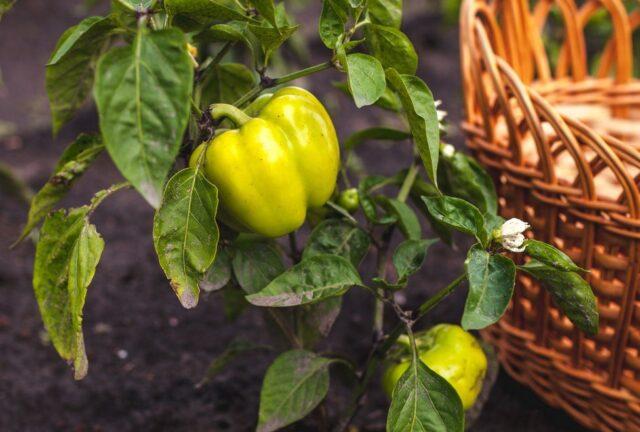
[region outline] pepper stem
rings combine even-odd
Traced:
[[[222,118],[227,118],[233,122],[238,128],[253,118],[249,116],[240,109],[234,106],[229,104],[220,103],[218,104],[214,104],[210,106],[210,113],[213,120],[218,120]]]

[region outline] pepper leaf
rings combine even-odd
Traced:
[[[274,3],[274,0],[251,0],[251,2],[255,7],[259,14],[267,20],[274,28],[278,29],[278,23],[276,19],[276,11]]]
[[[241,42],[246,45],[254,56],[259,53],[254,52],[261,47],[259,43],[249,31],[247,22],[241,21],[230,21],[225,23],[216,24],[206,29],[194,36],[194,40],[202,43],[217,42]]]
[[[248,301],[256,306],[271,307],[287,307],[313,303],[328,298],[342,295],[352,286],[362,284],[359,274],[349,261],[337,255],[318,255],[304,260],[276,278],[260,291],[247,297]]]
[[[10,9],[11,9],[17,0],[0,0],[0,22],[2,18]]]
[[[253,21],[236,3],[223,0],[165,0],[164,5],[167,12],[170,16],[181,16],[199,24],[210,24],[214,21],[228,21],[232,20],[249,21]]]
[[[156,2],[156,0],[116,0],[116,1],[132,11],[142,11],[150,9]]]
[[[430,246],[438,241],[435,239],[409,239],[402,242],[396,249],[392,258],[392,261],[396,270],[399,281],[406,281],[408,277],[418,271],[422,265],[426,257],[427,252]]]
[[[322,10],[319,21],[318,29],[320,38],[327,48],[334,49],[339,38],[343,34],[345,25],[348,18],[348,5],[342,0],[323,0]]]
[[[418,57],[414,47],[409,38],[402,32],[396,28],[381,25],[369,24],[366,28],[365,32],[367,43],[371,52],[381,63],[384,68],[392,67],[400,73],[412,75],[416,73],[418,65]]]
[[[215,259],[213,263],[206,272],[199,284],[199,288],[207,292],[217,291],[225,287],[231,279],[231,262],[229,254],[226,248],[222,248],[217,251]]]
[[[370,237],[363,229],[346,221],[338,219],[327,219],[319,224],[312,232],[303,253],[303,260],[314,256],[326,254],[331,254],[340,256],[349,260],[355,268],[358,266],[368,251],[370,244]]]
[[[532,260],[519,268],[541,282],[551,294],[557,305],[577,327],[588,334],[593,335],[597,334],[599,327],[599,319],[597,301],[588,283],[579,275],[573,272],[564,271],[535,260]]]
[[[245,65],[237,63],[225,63],[214,66],[203,82],[201,91],[200,104],[203,109],[214,103],[233,103],[252,88],[256,81],[254,75]]]
[[[411,137],[411,134],[407,132],[387,127],[373,127],[358,131],[349,136],[343,143],[344,148],[350,151],[362,143],[369,140],[385,140],[402,141]]]
[[[181,31],[175,28],[152,32],[143,27],[139,29],[132,45],[111,49],[98,63],[94,93],[100,119],[100,126],[107,150],[121,172],[155,209],[159,206],[164,182],[178,152],[189,117],[193,75],[193,67],[186,49],[186,37]]]
[[[249,24],[248,27],[251,32],[259,41],[262,47],[264,56],[264,64],[267,64],[271,54],[295,33],[299,27],[298,25],[292,26],[282,26],[277,29],[270,27]]]
[[[474,245],[469,251],[465,264],[466,271],[469,282],[469,293],[467,297],[461,323],[463,328],[467,330],[473,329],[478,330],[493,324],[499,320],[507,308],[513,294],[515,279],[516,267],[512,260],[502,255],[491,255],[479,245]]]
[[[57,164],[53,174],[47,182],[37,193],[33,198],[30,205],[27,222],[16,244],[24,239],[40,222],[51,210],[59,200],[63,198],[71,188],[73,184],[88,168],[104,147],[99,137],[91,135],[81,134],[66,148]]]
[[[398,222],[398,226],[407,239],[420,239],[422,234],[420,223],[413,209],[403,202],[395,199],[384,197],[380,197],[380,200],[383,206],[388,212],[396,217]]]
[[[316,303],[300,306],[303,308],[298,315],[298,333],[303,347],[312,347],[322,338],[328,336],[341,310],[342,304],[342,297],[331,297]]]
[[[403,0],[368,0],[367,6],[369,18],[372,23],[396,28],[400,28],[402,19],[402,8]]]
[[[71,119],[87,98],[90,93],[94,80],[95,66],[99,56],[106,45],[115,27],[113,20],[109,17],[94,16],[85,19],[78,24],[66,30],[59,40],[50,58],[46,68],[46,88],[49,98],[52,120],[53,134],[57,134],[61,127]]]
[[[464,199],[475,205],[483,214],[488,213],[497,216],[498,204],[497,196],[493,181],[487,172],[472,158],[460,152],[455,152],[453,156],[449,157],[442,157],[440,161],[439,172],[439,178],[441,189],[449,195]]]
[[[394,389],[388,415],[386,428],[387,432],[464,432],[464,413],[461,400],[456,391],[447,381],[424,364],[418,357],[414,350],[411,364],[398,381]]]
[[[41,315],[46,329],[56,350],[63,359],[73,362],[75,379],[81,379],[86,375],[88,366],[82,329],[82,315],[87,289],[93,277],[104,247],[104,242],[93,225],[89,223],[87,216],[90,208],[85,206],[80,208],[73,209],[67,214],[62,210],[50,214],[44,222],[36,249],[33,284]]]
[[[585,270],[577,266],[572,260],[572,259],[563,252],[549,244],[531,239],[526,241],[525,246],[525,252],[534,259],[559,270],[571,272],[585,272]]]
[[[333,360],[321,357],[311,352],[303,350],[290,350],[278,356],[268,369],[264,379],[260,396],[259,420],[258,421],[257,432],[269,432],[278,430],[303,418],[310,412],[325,398],[328,391],[330,378],[328,369]]]
[[[195,388],[200,388],[210,382],[231,363],[237,358],[242,355],[250,352],[261,351],[267,351],[272,348],[267,345],[259,345],[247,340],[239,339],[233,339],[226,347],[223,352],[214,358],[210,363],[202,379],[196,384]]]
[[[437,196],[435,197],[421,197],[426,205],[429,212],[435,220],[449,227],[461,232],[475,236],[481,244],[485,245],[487,241],[487,234],[484,227],[484,219],[481,213],[476,207],[464,200],[458,198],[446,196]]]
[[[204,274],[214,261],[216,255],[219,233],[216,221],[218,202],[218,192],[216,187],[206,179],[198,168],[185,168],[171,177],[165,189],[162,204],[155,215],[153,229],[154,246],[162,267],[182,305],[186,308],[191,308],[197,305],[199,294],[199,282]]]
[[[406,114],[414,140],[419,152],[427,173],[432,182],[437,186],[437,172],[440,141],[439,122],[434,99],[430,90],[424,82],[414,75],[402,75],[393,67],[386,69],[386,77],[391,87],[398,95]]]
[[[232,267],[237,280],[242,289],[248,294],[253,294],[259,292],[265,287],[275,278],[285,271],[285,267],[282,261],[281,255],[273,245],[264,241],[257,241],[239,240],[234,245],[234,254],[232,262]]]
[[[386,87],[384,70],[380,62],[374,57],[361,53],[347,54],[342,65],[348,75],[348,85],[356,106],[359,108],[375,103],[381,97],[384,92]]]
[[[368,251],[370,244],[370,237],[366,232],[356,225],[340,219],[327,219],[316,226],[310,236],[302,256],[303,260],[319,255],[326,254],[337,255],[349,260],[354,267],[358,266]],[[319,339],[328,335],[341,310],[342,297],[332,297],[310,305],[305,305],[303,311],[300,315],[300,334],[305,346],[311,346]]]

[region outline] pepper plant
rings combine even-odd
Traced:
[[[414,337],[413,327],[448,295],[466,283],[468,292],[461,323],[466,330],[482,329],[497,322],[508,306],[519,270],[544,283],[559,306],[578,328],[592,335],[599,329],[596,301],[578,266],[553,246],[524,237],[529,225],[516,219],[505,222],[498,214],[498,204],[491,178],[472,158],[441,142],[441,114],[429,88],[417,75],[418,56],[411,41],[401,30],[402,0],[324,0],[316,28],[326,49],[324,62],[275,76],[271,74],[273,61],[300,27],[287,12],[284,3],[271,0],[113,0],[109,15],[88,17],[62,34],[46,68],[46,85],[56,134],[91,96],[98,110],[100,131],[81,135],[65,149],[48,182],[34,196],[20,241],[29,235],[36,240],[33,286],[44,324],[58,354],[72,364],[76,380],[88,372],[82,325],[82,306],[106,243],[90,220],[105,200],[122,189],[135,188],[155,210],[152,237],[161,267],[183,307],[195,308],[202,291],[223,293],[214,300],[262,308],[285,336],[289,346],[268,368],[262,386],[256,430],[273,431],[303,419],[323,401],[329,389],[331,368],[346,367],[355,379],[350,400],[331,421],[336,430],[347,430],[388,353],[402,336],[410,355],[392,393],[387,422],[388,431],[463,431],[465,422],[462,401],[453,386],[424,363]],[[339,87],[351,96],[358,109],[386,109],[404,128],[376,127],[352,131],[339,145],[331,119],[319,100],[305,89],[284,86],[300,78],[334,69],[344,78]],[[362,289],[373,297],[371,348],[365,364],[313,351],[319,340],[327,336],[341,308],[341,298],[352,289]],[[396,300],[423,264],[429,247],[439,239],[425,238],[423,228],[428,223],[440,239],[450,244],[456,231],[473,239],[462,274],[452,275],[449,283],[411,310]],[[123,176],[123,182],[98,192],[87,206],[53,210],[100,153],[106,151]],[[369,172],[354,151],[370,140],[388,140],[412,146],[413,154],[404,169],[389,177]],[[375,254],[376,274],[361,274],[358,266],[368,254]],[[236,344],[225,353],[227,359],[249,347]],[[384,309],[392,311],[394,320],[384,323]],[[223,364],[215,361],[212,374]]]

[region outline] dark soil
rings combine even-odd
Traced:
[[[157,263],[151,240],[152,211],[133,190],[115,194],[92,218],[107,244],[87,299],[84,327],[90,370],[86,380],[74,382],[70,370],[47,341],[31,287],[33,246],[27,242],[11,252],[6,247],[16,238],[25,219],[26,207],[4,195],[0,196],[0,431],[247,431],[255,425],[261,377],[275,353],[251,354],[228,368],[211,383],[196,390],[195,386],[211,361],[235,337],[262,343],[275,343],[258,310],[247,310],[236,322],[226,322],[220,296],[204,297],[198,307],[189,311],[181,308]],[[95,114],[89,110],[65,128],[59,139],[51,139],[50,131],[24,119],[26,102],[42,100],[43,64],[61,31],[77,18],[64,12],[63,1],[23,0],[0,25],[0,61],[9,90],[0,95],[0,119],[18,123],[21,132],[0,141],[0,160],[16,168],[17,174],[36,189],[44,183],[64,146],[79,132],[96,130]],[[522,431],[569,432],[583,430],[561,412],[547,407],[531,393],[501,372],[485,409],[472,431]],[[455,30],[440,30],[437,21],[421,12],[411,15],[407,21],[408,33],[421,53],[421,75],[449,110],[454,124],[460,119],[461,99],[458,73],[457,40]],[[367,353],[370,331],[370,299],[356,289],[347,295],[343,311],[324,349],[360,361]],[[433,248],[426,266],[414,279],[406,301],[413,305],[446,284],[461,268],[462,256],[442,245]],[[343,138],[358,128],[385,123],[384,113],[370,109],[355,113],[351,103],[334,90],[325,97]],[[120,180],[119,174],[104,155],[78,183],[63,205],[70,206],[86,203],[94,191]],[[374,172],[390,173],[404,165],[410,156],[406,148],[370,145],[361,154]],[[362,430],[383,430],[387,402],[376,385],[357,421]],[[465,293],[457,292],[437,309],[428,321],[458,321]],[[335,384],[330,393],[330,405],[342,407],[346,387]],[[305,83],[325,95],[329,88],[330,75]],[[450,138],[460,147],[462,138],[454,131]],[[316,430],[310,425],[294,427],[290,430]]]

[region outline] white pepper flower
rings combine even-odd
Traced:
[[[436,111],[439,125],[439,129],[444,132],[445,131],[446,131],[445,123],[444,122],[448,114],[447,111],[442,110],[438,109],[442,104],[442,100],[436,100],[434,104],[436,108]]]
[[[443,157],[448,158],[446,159],[453,157],[456,151],[454,146],[450,144],[445,144],[442,149],[442,153]]]
[[[445,119],[448,114],[447,111],[436,109],[438,120],[441,122]],[[435,107],[438,108],[442,105],[442,101],[440,100],[436,100],[434,103]]]
[[[526,239],[523,233],[530,228],[529,224],[517,218],[512,218],[503,224],[500,230],[500,240],[504,248],[513,252],[522,252],[525,250],[524,243]]]

